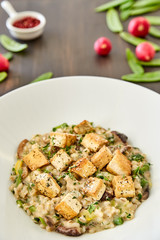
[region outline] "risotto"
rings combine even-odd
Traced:
[[[37,134],[29,140],[25,139],[20,143],[17,149],[17,160],[12,169],[10,178],[11,182],[10,189],[16,199],[17,205],[25,211],[30,216],[34,223],[38,224],[48,231],[55,231],[70,236],[78,236],[84,233],[92,233],[106,229],[112,228],[134,218],[135,212],[138,206],[149,197],[149,191],[151,186],[150,171],[150,163],[148,163],[145,155],[141,152],[139,148],[131,146],[128,142],[127,135],[98,126],[94,126],[91,122],[85,120],[77,125],[69,125],[65,123],[53,128],[51,132],[42,135]]]

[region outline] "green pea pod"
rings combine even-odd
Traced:
[[[51,72],[47,72],[43,74],[38,77],[31,82],[32,83],[33,83],[45,80],[50,79],[53,75],[53,73]]]
[[[141,1],[136,1],[133,5],[134,8],[141,8],[149,6],[153,6],[157,4],[158,6],[160,3],[160,1],[158,0],[139,0]]]
[[[122,78],[124,80],[132,82],[156,82],[160,81],[160,71],[156,71],[154,72],[149,72],[141,74],[135,74],[135,73],[133,74],[123,75]]]
[[[17,42],[14,40],[5,35],[0,35],[0,42],[4,48],[5,48],[9,51],[14,52],[18,52],[22,51],[28,47],[28,45],[26,44],[21,44],[18,42]]]
[[[160,66],[160,58],[158,59],[154,59],[150,61],[146,62],[147,61],[138,61],[140,65],[141,64],[143,66],[157,67]]]
[[[122,11],[127,10],[125,9],[130,9],[133,5],[134,2],[132,0],[127,2],[126,2],[120,5],[120,6],[119,10]]]
[[[150,41],[146,41],[145,39],[141,38],[135,37],[132,35],[126,32],[121,32],[120,35],[121,38],[127,42],[135,46],[136,46],[143,42],[147,42],[149,43],[154,47],[155,51],[160,51],[160,46]]]
[[[0,72],[0,82],[4,81],[6,79],[7,75],[7,73],[5,72]]]
[[[145,17],[149,22],[151,25],[160,25],[160,17],[158,16],[145,16]]]
[[[102,12],[108,10],[108,9],[116,7],[128,1],[129,0],[113,0],[115,1],[110,1],[102,5],[101,5],[94,10],[97,12]]]
[[[126,9],[126,10],[121,11],[120,15],[120,19],[123,21],[127,20],[129,18],[130,14],[130,9]]]
[[[139,63],[136,57],[132,51],[128,48],[126,50],[126,55],[128,63],[128,64],[133,72],[134,73],[140,74],[144,73],[144,69],[143,68]]]
[[[160,9],[160,3],[159,5],[144,7],[135,9],[131,9],[130,15],[132,16],[141,15],[146,13],[155,11],[159,9]]]
[[[160,30],[158,28],[151,26],[149,30],[149,34],[153,36],[153,37],[160,38]]]
[[[117,10],[116,10],[113,8],[112,8],[108,10],[106,14],[106,22],[108,26],[109,29],[113,32],[119,32],[123,31],[123,27],[120,21]]]
[[[11,52],[7,52],[2,55],[8,60],[11,60],[13,58],[13,54]]]

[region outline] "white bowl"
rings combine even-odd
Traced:
[[[54,240],[69,240],[72,238],[53,232],[48,232],[42,229],[37,225],[33,223],[29,216],[21,209],[17,207],[16,200],[13,195],[9,190],[10,181],[9,177],[13,164],[16,160],[16,151],[18,143],[25,138],[29,139],[37,133],[42,134],[50,131],[53,127],[65,122],[69,124],[76,124],[85,119],[92,121],[97,125],[101,125],[105,128],[110,128],[125,133],[129,138],[129,142],[136,147],[139,147],[143,152],[147,154],[148,160],[151,164],[151,169],[152,187],[149,198],[138,208],[134,219],[112,229],[104,230],[100,232],[92,234],[85,234],[77,238],[79,240],[97,240],[102,239],[117,240],[160,240],[159,216],[160,210],[160,162],[159,158],[160,154],[159,140],[160,132],[160,95],[143,87],[116,79],[96,77],[80,77],[68,77],[55,79],[27,85],[0,97],[0,184],[1,197],[0,198],[0,240],[19,240],[23,239],[28,240]]]
[[[18,13],[16,15],[7,19],[6,24],[7,27],[9,31],[12,36],[18,39],[25,40],[29,40],[34,39],[38,37],[43,33],[45,25],[46,25],[46,20],[44,16],[40,13],[32,11],[26,11]],[[31,28],[24,29],[15,27],[13,25],[14,22],[18,20],[22,19],[25,17],[30,17],[28,16],[36,18],[40,20],[40,24],[35,27]]]

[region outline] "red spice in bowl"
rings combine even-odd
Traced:
[[[35,27],[40,24],[40,20],[36,18],[28,16],[29,17],[25,17],[21,19],[14,22],[13,25],[15,27],[20,28],[24,28],[22,29],[27,28],[31,28]]]

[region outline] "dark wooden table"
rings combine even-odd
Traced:
[[[135,48],[121,39],[118,34],[111,33],[106,26],[105,19],[105,13],[95,13],[94,8],[99,5],[106,2],[108,0],[10,0],[17,11],[31,10],[40,12],[46,16],[47,24],[43,36],[35,40],[28,41],[29,46],[27,50],[21,53],[14,54],[14,58],[10,63],[10,68],[8,77],[4,82],[0,83],[0,96],[8,92],[21,86],[29,84],[32,80],[44,72],[51,71],[54,73],[54,77],[70,76],[77,75],[89,75],[110,77],[120,79],[123,74],[131,73],[125,57],[125,48],[130,47],[133,51]],[[100,57],[96,55],[93,49],[94,40],[102,36],[107,36],[112,42],[113,48],[111,53],[106,57]],[[0,6],[0,34],[10,34],[6,28],[5,23],[8,16]],[[138,84],[160,93],[160,82],[155,83],[140,83]],[[145,68],[146,71],[155,71],[159,68]],[[160,11],[156,12],[149,15],[160,15]],[[127,30],[128,20],[124,24],[125,30]],[[150,38],[147,39],[151,39],[160,44],[160,40]],[[0,52],[4,53],[5,51],[1,45],[0,48]],[[156,57],[160,57],[160,53],[156,53]]]

